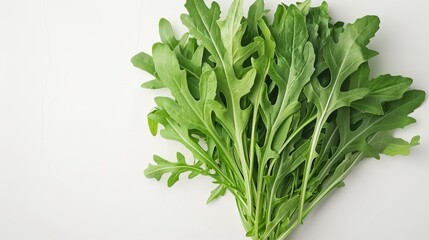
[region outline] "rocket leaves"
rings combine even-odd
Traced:
[[[326,1],[320,7],[312,7],[309,0],[293,5],[280,4],[274,14],[274,19],[270,22],[263,0],[256,0],[245,17],[242,0],[234,0],[223,19],[219,5],[215,1],[208,7],[203,0],[187,0],[185,6],[188,12],[180,17],[189,32],[177,38],[170,23],[162,18],[159,25],[161,42],[154,44],[151,54],[140,53],[132,58],[133,65],[151,74],[155,79],[142,84],[144,88],[155,89],[166,88],[172,95],[155,97],[156,107],[148,116],[148,123],[151,133],[180,143],[189,150],[192,161],[181,153],[171,162],[159,156],[154,156],[154,162],[144,171],[147,177],[159,180],[166,175],[168,186],[174,185],[183,174],[192,178],[199,175],[212,178],[215,185],[207,202],[211,202],[229,192],[235,197],[238,209],[248,237],[255,239],[281,240],[286,238],[304,219],[318,203],[338,187],[343,186],[346,177],[360,161],[366,158],[378,158],[382,155],[409,155],[411,148],[420,144],[418,135],[408,141],[393,136],[394,130],[405,127],[417,121],[409,116],[424,102],[425,92],[411,89],[412,79],[400,76],[384,75],[371,79],[369,61],[378,54],[367,46],[378,30],[380,21],[377,16],[366,16],[346,25],[340,22],[332,22]]]
[[[185,157],[181,153],[177,153],[177,162],[170,162],[158,156],[154,156],[154,160],[157,165],[151,165],[145,170],[145,174],[147,177],[154,178],[160,180],[163,175],[167,173],[171,174],[168,180],[168,186],[170,187],[174,185],[179,179],[180,174],[187,172],[190,172],[189,177],[190,178],[194,177],[205,172],[197,165],[188,165],[185,160]]]

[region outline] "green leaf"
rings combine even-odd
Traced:
[[[383,153],[390,156],[401,155],[402,155],[406,156],[410,154],[410,148],[414,147],[419,145],[420,137],[421,136],[414,136],[410,142],[408,142],[402,139],[398,138],[391,138],[388,145],[384,150]]]
[[[163,138],[179,142],[183,144],[188,150],[190,150],[194,157],[196,159],[215,171],[215,173],[210,175],[217,180],[217,181],[226,185],[229,187],[233,185],[232,181],[226,174],[224,170],[219,167],[219,166],[212,157],[213,156],[203,149],[203,148],[199,143],[198,139],[193,138],[190,134],[190,132],[187,128],[180,125],[176,122],[169,116],[165,110],[157,110],[152,112],[148,117],[164,126],[160,133]],[[158,104],[160,108],[163,108],[165,102],[171,101],[171,99],[160,97],[155,99]],[[226,161],[221,163],[228,165],[230,163]]]
[[[153,49],[153,56],[156,70],[159,72],[159,78],[165,86],[169,88],[176,101],[164,101],[163,105],[168,114],[181,124],[191,129],[196,129],[207,134],[211,134],[213,130],[213,126],[211,124],[211,110],[205,106],[207,105],[208,98],[204,97],[200,100],[196,100],[192,95],[189,89],[187,79],[187,74],[185,70],[181,70],[179,63],[173,51],[165,44],[156,44]],[[216,87],[214,74],[207,74],[211,77],[206,80],[212,83],[206,87],[205,92],[211,91],[213,93],[217,89],[212,89]],[[205,81],[202,83],[203,87],[206,83]],[[214,97],[213,94],[208,97]]]
[[[221,197],[225,195],[226,191],[226,187],[223,185],[219,185],[212,191],[211,192],[209,199],[208,197],[207,204],[209,204]]]
[[[190,33],[197,39],[201,41],[203,46],[215,57],[219,60],[224,55],[226,50],[224,45],[222,43],[221,32],[219,27],[216,21],[220,18],[220,7],[216,2],[212,2],[211,8],[207,7],[203,0],[187,0],[185,6],[189,13],[188,15],[183,14],[181,17],[182,23],[188,28]]]
[[[323,2],[320,7],[310,8],[309,13],[306,18],[309,39],[313,46],[314,50],[316,54],[315,66],[315,70],[314,77],[319,77],[328,67],[324,59],[323,54],[323,50],[325,46],[329,41],[333,30],[330,24],[331,17],[329,15],[328,4],[325,2]]]
[[[323,88],[317,80],[312,80],[310,85],[305,90],[306,95],[309,100],[315,104],[318,109],[319,118],[325,121],[333,111],[345,106],[350,106],[351,103],[364,97],[371,91],[365,88],[357,88],[344,92],[340,90],[347,77],[348,77],[358,69],[360,65],[376,55],[375,51],[369,50],[366,46],[379,28],[379,19],[374,16],[368,16],[357,20],[355,23],[347,25],[343,33],[339,35],[338,43],[331,39],[324,49],[323,55],[330,72],[331,80],[328,86]]]
[[[311,0],[304,0],[306,1],[297,4],[298,9],[304,14],[302,15],[307,15],[309,12],[311,4]]]
[[[158,89],[165,88],[161,81],[159,79],[156,79],[149,81],[142,84],[141,86],[142,88],[151,89]]]
[[[154,64],[153,59],[151,56],[143,52],[141,52],[133,57],[131,60],[132,64],[136,67],[141,69],[147,72],[155,77],[157,77],[157,73],[156,73]],[[165,87],[159,79],[156,79],[146,82],[141,85],[142,88],[153,89],[160,89]]]
[[[259,31],[258,27],[259,23],[258,22],[265,17],[265,15],[268,11],[265,10],[265,5],[263,0],[257,0],[250,6],[247,18],[247,27],[246,38],[245,38],[247,42],[251,42],[255,37],[259,36]]]
[[[366,113],[370,113],[376,115],[384,115],[383,107],[383,103],[395,100],[400,99],[403,95],[409,88],[412,83],[412,79],[400,76],[383,75],[372,80],[370,80],[369,75],[369,65],[365,63],[352,75],[350,81],[350,89],[363,87],[371,90],[366,97],[362,99],[352,103],[352,107],[362,112]]]
[[[153,114],[149,114],[148,117],[148,126],[152,135],[155,136],[157,135],[158,129],[158,122],[152,119],[151,116],[153,116]]]
[[[203,46],[211,53],[214,59],[218,64],[215,70],[218,82],[218,90],[225,95],[227,107],[223,107],[221,103],[211,101],[211,105],[217,116],[233,138],[239,138],[235,141],[242,141],[241,136],[249,119],[250,113],[250,109],[241,110],[240,107],[242,98],[249,93],[253,85],[256,73],[253,69],[248,72],[240,79],[235,74],[232,61],[235,49],[232,49],[234,36],[239,32],[241,24],[240,23],[242,17],[242,0],[235,0],[228,12],[226,19],[218,22],[220,13],[219,6],[214,1],[209,9],[202,0],[188,0],[184,6],[188,9],[189,15],[182,15],[182,22],[188,27],[191,34],[201,41]]]
[[[223,45],[229,53],[233,53],[233,40],[238,31],[241,26],[241,21],[243,17],[243,0],[236,0],[232,2],[232,3],[225,19],[226,20],[218,20],[217,23],[220,29],[222,40]]]
[[[370,156],[378,159],[380,154],[388,145],[380,150],[366,140],[371,136],[379,132],[384,132],[405,127],[415,122],[415,120],[407,115],[410,114],[423,103],[425,96],[424,92],[416,90],[411,90],[404,94],[403,98],[389,103],[386,107],[386,113],[381,116],[375,116],[375,115],[362,119],[362,123],[357,129],[353,130],[349,129],[351,124],[349,110],[347,109],[343,109],[338,112],[337,121],[341,140],[336,151],[329,161],[318,173],[318,179],[324,179],[329,173],[332,167],[346,155],[351,152],[360,151],[363,156]],[[388,144],[397,142],[390,136],[386,136],[383,141]]]
[[[299,98],[304,86],[309,82],[314,70],[314,64],[315,58],[314,51],[310,42],[308,42],[308,35],[305,22],[305,17],[297,7],[293,5],[286,9],[280,10],[283,14],[277,13],[275,21],[277,25],[273,26],[272,32],[276,43],[276,47],[277,63],[272,66],[269,75],[279,89],[275,104],[271,104],[267,97],[263,103],[263,109],[267,127],[272,128],[267,144],[274,149],[272,150],[278,151],[286,139],[289,131],[290,122],[285,124],[286,120],[299,109]]]
[[[154,65],[153,60],[151,56],[143,52],[142,52],[132,57],[131,61],[134,66],[143,70],[154,76],[156,76],[155,68]]]
[[[156,155],[154,157],[155,165],[150,164],[149,166],[145,171],[145,176],[149,178],[153,178],[159,181],[164,174],[171,174],[167,182],[169,187],[173,186],[179,179],[180,175],[186,172],[202,174],[204,173],[204,170],[194,165],[188,165],[185,160],[185,157],[181,153],[177,153],[177,162],[170,162]]]
[[[162,18],[159,23],[159,29],[161,41],[166,44],[172,49],[173,49],[177,46],[179,42],[177,40],[174,36],[173,27],[172,29],[171,23],[167,20],[163,18]]]

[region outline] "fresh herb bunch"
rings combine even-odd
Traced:
[[[425,92],[417,90],[409,90],[412,80],[406,77],[386,75],[371,79],[368,61],[378,53],[366,47],[379,28],[379,19],[375,16],[366,16],[351,24],[332,23],[326,3],[312,8],[309,0],[295,5],[279,4],[272,22],[267,19],[263,0],[257,0],[250,8],[246,18],[243,14],[243,0],[234,0],[225,19],[220,20],[220,6],[214,1],[209,9],[202,0],[187,0],[186,7],[189,13],[180,19],[190,31],[177,40],[169,22],[163,18],[160,22],[161,43],[153,45],[152,56],[141,52],[131,59],[133,64],[153,75],[156,79],[143,83],[143,87],[152,89],[167,88],[173,97],[155,97],[156,109],[147,116],[152,135],[157,135],[159,123],[164,127],[160,132],[164,138],[180,142],[193,154],[193,163],[187,162],[183,154],[177,152],[177,161],[171,162],[154,155],[155,164],[148,167],[145,172],[146,177],[158,179],[169,173],[168,186],[174,185],[182,173],[189,173],[189,178],[201,175],[212,177],[217,187],[210,193],[209,203],[228,192],[234,195],[242,221],[249,237],[256,239],[282,240],[286,238],[303,220],[315,206],[335,189],[344,185],[343,180],[361,160],[368,157],[379,158],[379,154],[394,155],[407,155],[411,147],[419,144],[418,135],[409,142],[392,136],[392,131],[410,125],[416,121],[408,115],[424,102]]]

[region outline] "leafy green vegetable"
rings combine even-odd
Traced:
[[[426,94],[422,91],[409,89],[413,80],[400,76],[384,75],[371,79],[368,61],[378,54],[367,46],[378,30],[380,21],[377,16],[367,16],[347,25],[331,22],[326,1],[320,7],[311,7],[310,0],[294,5],[279,4],[272,21],[268,20],[263,0],[256,0],[245,17],[243,11],[243,0],[234,0],[224,19],[220,19],[220,6],[214,1],[209,8],[202,0],[187,0],[185,6],[189,12],[180,19],[190,32],[177,39],[171,25],[166,19],[161,19],[159,26],[161,41],[153,46],[152,55],[141,53],[132,58],[132,64],[154,76],[154,80],[145,83],[141,86],[150,89],[168,88],[172,97],[155,97],[156,109],[148,115],[148,124],[152,135],[158,134],[158,125],[162,126],[160,133],[164,138],[179,142],[188,148],[194,159],[188,163],[183,154],[178,153],[176,161],[170,162],[156,155],[145,172],[146,177],[159,179],[168,174],[168,186],[174,185],[182,174],[189,174],[189,179],[199,175],[211,177],[216,185],[207,202],[211,202],[229,192],[234,195],[247,235],[253,239],[283,240],[295,229],[318,203],[338,187],[344,186],[343,180],[361,160],[370,157],[379,159],[381,155],[408,155],[411,147],[419,145],[419,136],[414,137],[410,142],[393,137],[393,131],[416,122],[409,115],[423,103]]]

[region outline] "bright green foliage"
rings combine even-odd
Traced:
[[[168,186],[174,185],[182,174],[187,174],[190,178],[200,175],[211,177],[216,185],[207,202],[211,202],[229,192],[234,195],[247,235],[253,239],[281,240],[286,238],[314,207],[335,189],[344,185],[343,180],[362,159],[371,157],[379,159],[381,155],[409,155],[410,148],[419,144],[419,136],[415,137],[409,142],[392,136],[393,130],[406,127],[416,121],[408,116],[424,102],[425,93],[418,90],[408,90],[413,80],[399,76],[384,75],[371,79],[368,61],[378,54],[367,46],[379,28],[379,19],[375,16],[366,16],[351,24],[332,23],[327,4],[312,8],[309,0],[295,5],[278,5],[272,22],[267,19],[263,0],[257,0],[250,8],[247,17],[243,15],[243,0],[234,0],[224,19],[220,19],[220,9],[216,1],[209,7],[201,0],[186,0],[188,14],[182,15],[182,22],[190,31],[177,40],[170,23],[164,19],[159,22],[161,41],[153,46],[152,55],[141,53],[132,58],[133,65],[153,75],[155,79],[141,85],[150,89],[168,88],[172,97],[155,97],[156,107],[149,115],[148,125],[153,136],[158,134],[158,125],[162,125],[160,133],[164,138],[180,142],[190,151],[194,159],[191,165],[180,152],[172,163],[158,156],[145,172],[146,177],[159,179],[168,174]]]

